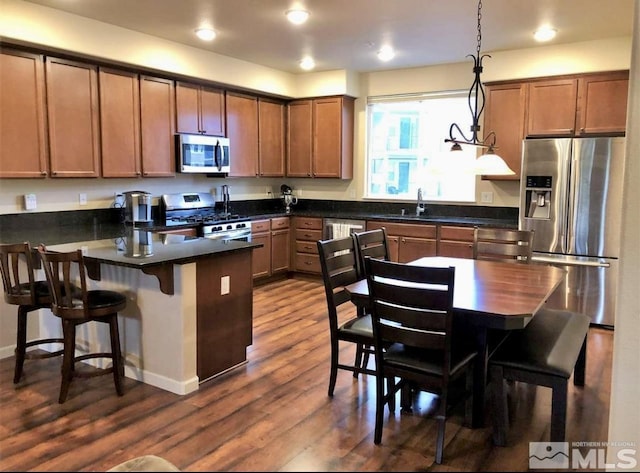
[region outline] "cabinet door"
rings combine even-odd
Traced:
[[[628,89],[628,71],[609,73],[600,75],[586,76],[579,79],[578,94],[578,108],[577,119],[578,135],[594,133],[624,133],[626,128],[626,120]]]
[[[484,118],[483,137],[493,130],[496,135],[497,154],[502,157],[510,168],[515,172],[515,176],[483,176],[483,178],[499,180],[520,180],[521,166],[522,140],[524,136],[524,127],[526,88],[525,83],[513,83],[515,84],[491,85],[486,87],[486,105]]]
[[[287,176],[292,177],[312,177],[312,171],[312,100],[300,100],[298,101],[290,102],[287,107],[288,113],[288,137],[287,168]]]
[[[436,239],[427,239],[401,236],[399,240],[398,261],[402,263],[407,263],[422,257],[431,256],[436,256],[437,250]]]
[[[225,120],[225,96],[223,90],[203,87],[200,90],[200,132],[204,134],[218,136],[225,136],[226,127]]]
[[[177,82],[175,87],[176,121],[176,129],[178,133],[187,133],[196,134],[200,133],[200,119],[199,98],[200,88],[198,85],[181,82]]]
[[[227,118],[227,133],[230,140],[230,153],[231,159],[229,176],[238,177],[254,177],[258,175],[258,109],[256,97],[228,93],[226,98]]]
[[[341,99],[338,98],[314,99],[313,110],[313,169],[312,173],[314,177],[331,177],[335,178],[340,177],[341,161]]]
[[[48,106],[47,106],[49,129],[51,177],[98,177],[100,162],[97,66],[55,58],[46,57],[46,85]]]
[[[252,243],[262,243],[262,247],[253,249],[252,264],[252,270],[253,278],[265,277],[271,275],[271,232],[260,233],[252,234]]]
[[[441,225],[438,231],[438,256],[469,258],[473,258],[473,239],[474,231],[473,227],[464,227]]]
[[[140,103],[138,74],[106,68],[99,68],[99,82],[102,171],[102,177],[137,177],[141,175],[140,151]]]
[[[290,267],[290,229],[285,229],[272,231],[271,240],[271,260],[272,274],[279,272],[289,271]]]
[[[175,109],[173,81],[164,79],[146,76],[140,76],[140,95],[141,115],[140,119],[142,172],[143,177],[175,177],[175,138],[174,121]]]
[[[527,136],[573,136],[575,129],[575,122],[577,98],[577,87],[578,79],[562,79],[539,81],[535,81],[528,84],[528,103]]]
[[[258,119],[259,131],[259,175],[269,177],[282,177],[285,173],[284,128],[285,124],[284,117],[284,104],[282,103],[259,99],[258,102],[259,115]]]
[[[25,178],[45,178],[47,169],[44,87],[44,56],[17,51],[3,50],[0,53],[0,177]]]

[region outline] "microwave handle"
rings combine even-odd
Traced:
[[[218,139],[214,148],[214,158],[216,166],[219,172],[222,168],[222,155],[221,157],[222,151],[222,147]]]

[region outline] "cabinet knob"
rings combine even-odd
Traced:
[[[44,176],[48,175],[47,174],[46,171],[41,171],[41,175]]]

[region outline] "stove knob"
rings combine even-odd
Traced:
[[[231,225],[227,225],[227,230],[232,230],[233,228],[233,226]]]
[[[240,223],[239,225],[238,223],[238,228],[245,228],[246,226],[246,224],[244,223]]]

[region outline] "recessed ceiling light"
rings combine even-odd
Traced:
[[[298,25],[302,24],[306,22],[309,16],[309,12],[305,10],[301,9],[293,9],[289,10],[285,13],[288,20],[292,23]]]
[[[213,29],[209,28],[199,28],[195,30],[196,35],[201,39],[205,41],[209,41],[213,40],[216,36],[216,32]]]
[[[542,27],[535,31],[534,36],[534,40],[541,42],[548,41],[554,38],[557,34],[557,30],[548,26],[544,26],[546,27]]]
[[[315,67],[315,63],[313,59],[313,58],[307,56],[300,61],[300,67],[304,70],[310,70],[314,68]]]
[[[390,60],[395,56],[395,52],[393,50],[391,46],[385,45],[378,51],[377,55],[380,60],[385,62]]]

